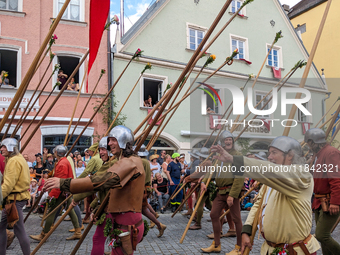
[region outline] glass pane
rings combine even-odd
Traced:
[[[238,56],[239,59],[244,59],[244,54],[243,53],[239,53]]]
[[[274,57],[275,56],[279,55],[278,54],[278,51],[277,50],[273,50]]]
[[[18,0],[9,0],[9,9],[11,10],[18,11]]]
[[[195,50],[196,49],[196,45],[191,43],[190,44],[190,49]]]
[[[203,32],[201,31],[197,31],[197,37],[201,39],[203,38]]]
[[[76,5],[80,5],[79,0],[71,0],[71,4]]]
[[[262,98],[262,96],[260,95],[256,95],[256,104],[258,104],[258,103]]]
[[[232,40],[232,46],[235,47],[233,46],[237,47],[237,41],[236,40]]]
[[[274,66],[277,67],[279,67],[278,62],[274,62]]]
[[[277,61],[278,59],[278,57],[274,55],[274,61]]]
[[[6,9],[6,0],[0,0],[0,9]]]
[[[273,66],[273,64],[272,60],[269,60],[268,58],[268,64],[269,66]]]
[[[232,13],[235,13],[236,11],[235,4],[235,0],[233,0],[232,3]]]
[[[195,37],[190,37],[190,43],[191,43],[195,44]]]
[[[198,39],[197,41],[198,45],[202,42],[202,39]]]
[[[239,0],[237,3],[237,8],[238,10],[241,6],[241,2]]]
[[[71,8],[71,19],[73,20],[77,20],[77,21],[81,20],[79,18],[80,7],[76,5],[72,5],[70,6]]]
[[[189,29],[190,35],[191,36],[195,37],[195,31],[191,29]]]

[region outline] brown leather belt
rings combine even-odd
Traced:
[[[314,197],[317,198],[325,198],[330,199],[330,194],[314,194]]]
[[[229,186],[219,187],[218,186],[218,190],[225,190],[232,187],[230,184]]]
[[[312,235],[310,234],[302,241],[301,241],[291,244],[287,244],[289,245],[282,243],[277,244],[272,242],[271,242],[267,240],[266,241],[269,246],[275,248],[283,248],[287,247],[288,251],[289,251],[290,255],[295,255],[297,254],[295,250],[292,248],[296,247],[300,247],[304,253],[306,255],[310,255],[310,254],[305,244],[307,244],[310,240],[312,237]]]
[[[133,225],[121,225],[116,223],[116,228],[125,230],[129,231],[131,236],[132,236],[132,249],[135,250],[136,250],[136,245],[137,247],[138,239],[137,241],[139,231],[138,227],[142,225],[143,223],[143,219],[141,219],[137,224]]]

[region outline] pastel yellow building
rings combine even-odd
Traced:
[[[326,100],[326,113],[334,103],[340,97],[340,34],[339,30],[340,26],[340,17],[339,13],[340,7],[340,0],[333,0],[331,6],[314,60],[316,67],[320,73],[324,73],[328,89],[331,93],[330,98]],[[310,52],[312,48],[319,26],[327,4],[327,0],[302,0],[290,9],[288,15],[297,32],[300,36],[308,52]],[[336,105],[325,118],[326,120],[330,118],[331,114],[335,112],[340,100],[339,100]],[[335,140],[340,141],[340,135],[338,134]]]

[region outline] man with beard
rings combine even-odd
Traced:
[[[134,139],[133,132],[129,129],[121,125],[113,128],[108,137],[108,147],[110,147],[111,153],[116,157],[117,161],[108,169],[107,173],[79,179],[68,179],[50,178],[45,185],[46,189],[59,188],[64,191],[69,191],[74,194],[82,193],[90,191],[110,192],[109,200],[106,213],[112,217],[113,228],[118,229],[124,232],[130,232],[131,238],[127,238],[114,236],[114,239],[120,239],[122,245],[112,250],[112,254],[123,254],[124,251],[129,254],[133,254],[132,250],[136,250],[136,244],[142,240],[144,226],[141,213],[144,187],[145,183],[145,173],[141,159],[136,155],[132,149]]]
[[[327,143],[324,131],[318,128],[314,128],[308,130],[305,134],[304,140],[308,145],[315,155],[314,174],[314,199],[312,204],[312,208],[315,213],[316,228],[315,233],[317,239],[321,244],[323,255],[340,254],[340,245],[331,236],[331,231],[339,216],[340,194],[340,174],[337,170],[340,164],[340,151]]]
[[[74,177],[72,169],[70,163],[66,157],[67,151],[67,147],[63,145],[57,145],[53,151],[55,157],[57,161],[55,168],[54,177],[63,178],[68,178],[73,179]],[[50,230],[58,212],[55,212],[49,216],[45,221],[45,225],[40,235],[30,235],[31,238],[40,242],[44,237]],[[80,229],[78,218],[73,208],[69,214],[73,225],[75,229],[75,233],[70,237],[65,240],[73,240],[81,238],[81,227]],[[64,201],[65,197],[64,198],[62,191],[58,188],[54,188],[49,193],[49,198],[56,198],[55,207]],[[68,207],[70,203],[70,200],[68,200]],[[44,186],[47,184],[45,182]]]
[[[3,200],[16,206],[19,218],[17,222],[13,222],[14,225],[14,235],[18,238],[21,248],[23,254],[26,255],[30,254],[30,246],[29,239],[25,231],[23,214],[22,209],[26,204],[28,199],[30,199],[29,187],[30,183],[30,176],[28,166],[23,156],[19,153],[17,140],[13,138],[5,138],[0,144],[1,155],[8,159],[5,166],[3,183],[1,185]],[[6,254],[7,240],[7,232],[6,234],[7,224],[12,222],[8,222],[6,211],[3,211],[1,216],[0,229],[0,254],[4,255]]]
[[[312,176],[309,172],[304,170],[304,160],[301,147],[299,142],[292,138],[284,136],[281,136],[274,139],[269,146],[269,150],[268,161],[258,160],[240,156],[235,156],[231,155],[220,146],[212,146],[210,151],[219,153],[215,158],[223,162],[232,163],[235,169],[234,174],[244,177],[243,175],[256,180],[264,184],[259,193],[258,199],[252,207],[242,230],[242,248],[239,254],[243,253],[245,247],[252,248],[250,237],[252,234],[252,228],[257,210],[260,209],[259,231],[265,240],[261,249],[261,255],[274,254],[281,252],[298,255],[316,255],[316,252],[320,247],[316,239],[310,234],[312,222],[311,198],[313,191],[313,180]]]
[[[181,179],[181,174],[182,170],[180,160],[180,155],[179,153],[175,153],[172,155],[173,161],[169,163],[166,174],[170,183],[169,196],[170,194],[170,198],[174,192],[176,188],[180,183]],[[172,212],[173,212],[178,208],[181,203],[181,202],[183,195],[183,190],[181,190],[174,199],[172,199],[170,203],[172,206]]]
[[[53,155],[50,153],[45,157],[47,157],[45,165],[45,169],[48,169],[49,171],[53,171],[54,167],[55,163],[54,165],[53,159]]]
[[[227,237],[236,235],[237,239],[237,243],[234,250],[229,255],[236,254],[241,249],[242,236],[241,238],[242,224],[239,197],[245,180],[241,178],[235,178],[231,172],[221,170],[216,172],[212,176],[215,180],[218,191],[216,197],[213,202],[212,209],[210,215],[212,221],[214,236],[214,240],[211,246],[207,248],[201,248],[202,251],[206,253],[215,252],[221,252],[221,246],[220,239],[224,218],[222,222],[220,219],[221,211],[230,209],[230,215],[237,229],[231,227],[226,235]],[[219,140],[222,145],[224,150],[229,152],[232,155],[243,155],[234,149],[234,137],[229,131],[225,130],[220,134]],[[206,183],[210,174],[209,172],[201,183],[201,190],[202,192],[207,190]],[[216,165],[223,167],[227,167],[232,164],[218,161]]]

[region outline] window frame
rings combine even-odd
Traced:
[[[230,34],[230,56],[233,52],[233,48],[232,41],[234,40],[238,41],[242,41],[244,44],[244,59],[248,61],[249,61],[249,42],[248,38],[239,36],[238,35]],[[235,59],[239,60],[239,54],[233,59]]]
[[[79,58],[79,62],[84,55],[80,53],[75,52],[59,51],[54,51],[54,52],[56,56],[53,60],[52,72],[54,69],[54,67],[57,63],[58,65],[58,56],[65,57],[70,57]],[[85,60],[81,66],[80,65],[79,72],[79,86],[81,86],[81,83],[84,76],[85,68]],[[55,72],[52,78],[52,86],[51,88],[52,90],[57,81],[58,72]],[[84,84],[81,91],[81,94],[85,93],[85,88]],[[73,92],[75,91],[70,91],[66,89],[65,89],[64,93],[68,91],[69,92]],[[53,91],[58,92],[60,91],[58,88]]]
[[[197,44],[195,49],[191,49],[190,46],[190,29],[197,31],[199,31],[203,32],[203,39],[205,35],[208,30],[208,28],[201,26],[186,22],[188,23],[186,23],[187,41],[187,47],[186,45],[187,50],[194,51],[196,50],[199,44]],[[197,39],[195,35],[195,44],[197,43]],[[209,50],[206,51],[209,52]]]
[[[280,46],[275,46],[275,44],[272,50],[276,50],[278,53],[278,65],[280,65],[276,68],[284,69],[283,64],[283,60],[282,47]],[[267,43],[266,46],[266,54],[268,54],[268,50],[270,49],[271,45],[272,44]],[[272,65],[269,65],[269,56],[270,56],[269,54],[267,61],[267,66],[270,67],[276,67]]]
[[[230,3],[230,8],[229,12],[232,14],[233,14],[238,10],[237,6],[234,7],[233,4],[233,3],[238,2],[240,2],[241,5],[240,6],[244,3],[244,0],[232,0],[231,5]],[[246,16],[246,5],[240,12],[239,14],[245,16]],[[235,7],[235,12],[233,12],[233,7],[234,9]]]
[[[257,99],[257,95],[261,95],[262,96],[261,99],[269,92],[267,91],[256,90],[254,94],[254,96],[255,94],[254,107],[258,104]],[[260,117],[260,115],[255,118],[257,119],[270,119],[272,118],[272,114],[268,115],[261,115]],[[269,110],[272,106],[272,99],[267,106]],[[259,111],[265,102],[262,101],[260,107],[259,105]],[[266,97],[270,98],[272,95],[272,93],[271,93]],[[267,110],[265,109],[264,109],[262,110]]]
[[[201,94],[201,105],[202,103],[201,114],[204,115],[208,115],[206,116],[213,115],[221,115],[223,110],[222,107],[223,107],[220,103],[218,99],[218,98],[215,97],[215,94],[214,97],[218,105],[218,112],[215,111],[215,104],[213,109],[215,113],[207,113],[207,106],[208,108],[207,102],[208,98],[207,97],[208,95],[202,89]],[[211,85],[218,93],[218,94],[223,102],[223,88],[221,87],[216,87],[215,85]]]
[[[141,78],[140,81],[140,109],[150,109],[150,107],[144,107],[144,80],[146,79],[158,81],[162,81],[162,92],[163,94],[168,83],[168,77],[166,76],[157,75],[148,73],[144,73]],[[158,99],[157,101],[159,101]]]
[[[85,0],[79,0],[79,20],[72,20],[74,19],[66,18],[62,18],[62,20],[73,22],[85,22]],[[53,18],[56,18],[59,12],[59,0],[52,0],[54,1],[53,6]],[[68,16],[69,18],[70,13],[70,8],[71,2],[70,2],[65,12],[68,12]]]
[[[6,9],[0,9],[0,11],[4,11],[17,12],[22,12],[23,10],[23,0],[18,0],[18,10],[12,10],[8,9],[9,1],[10,0],[5,0],[6,2]]]
[[[18,88],[20,86],[21,82],[22,59],[22,48],[19,46],[3,44],[0,44],[0,48],[1,50],[16,51],[17,53],[17,59],[16,72],[17,70],[16,85],[18,85],[14,88]]]
[[[304,115],[302,111],[298,108],[297,111],[297,121],[301,123],[311,123],[311,116]],[[302,103],[303,106],[306,105],[305,107],[310,113],[311,111],[310,106],[312,105],[311,101],[304,103]],[[301,118],[304,116],[306,119],[304,122]]]

